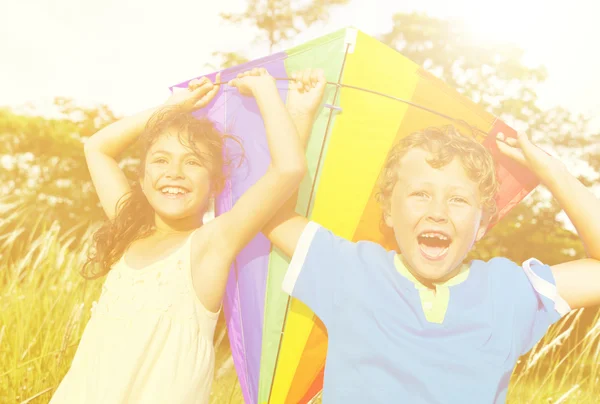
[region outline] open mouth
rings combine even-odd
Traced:
[[[444,258],[447,254],[452,240],[450,236],[442,232],[436,231],[425,231],[418,235],[417,239],[421,252],[427,259],[434,260],[439,260]]]
[[[190,192],[188,189],[181,187],[170,186],[166,186],[161,188],[160,189],[161,193],[168,198],[173,199],[183,198],[186,195]]]

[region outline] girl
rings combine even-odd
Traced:
[[[207,105],[219,90],[209,79],[193,80],[186,91],[172,95],[165,106],[143,112],[110,125],[91,137],[85,146],[86,160],[102,206],[110,220],[95,235],[95,249],[84,269],[87,277],[97,277],[108,273],[100,298],[86,327],[70,369],[52,398],[51,403],[119,404],[124,403],[207,403],[213,378],[214,359],[213,336],[230,267],[235,257],[297,188],[306,171],[303,149],[291,118],[279,96],[274,80],[263,68],[241,74],[229,83],[243,95],[254,96],[263,117],[272,158],[271,166],[264,176],[242,196],[231,210],[207,224],[201,222],[210,198],[218,194],[223,183],[226,163],[223,154],[225,136],[215,130],[209,121],[193,118],[191,112]],[[116,161],[117,156],[141,135],[142,145],[139,183],[131,187]]]

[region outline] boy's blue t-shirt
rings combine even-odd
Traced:
[[[523,267],[503,258],[472,262],[466,277],[461,283],[448,286],[449,293],[448,306],[440,323],[426,320],[418,290],[412,282],[397,271],[394,262],[396,253],[371,242],[352,243],[311,222],[302,234],[283,283],[284,290],[302,301],[320,317],[328,331],[329,344],[324,379],[323,400],[324,404],[373,403],[449,404],[458,403],[504,403],[511,374],[519,356],[529,351],[542,337],[550,326],[570,310],[565,301],[558,296],[550,268],[536,261],[526,262]]]

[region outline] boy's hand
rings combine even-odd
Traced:
[[[496,143],[501,153],[533,171],[542,181],[552,178],[552,170],[558,168],[562,170],[564,167],[561,162],[550,155],[532,143],[524,133],[518,133],[517,139],[506,137],[502,132],[497,134]]]
[[[254,95],[256,90],[262,86],[275,85],[275,79],[263,68],[254,68],[254,69],[240,73],[237,77],[228,83],[232,87],[237,88],[241,95],[250,96]]]
[[[214,85],[207,77],[203,77],[200,79],[195,79],[190,81],[187,89],[183,89],[175,90],[174,92],[165,103],[165,105],[178,106],[182,107],[185,110],[191,112],[204,107],[212,100],[219,90],[219,85]],[[218,73],[216,77],[216,82],[220,83],[220,73]]]
[[[292,116],[300,117],[304,117],[312,120],[323,98],[326,82],[323,69],[306,69],[291,74],[289,84],[289,90],[287,98],[287,106],[288,110]]]

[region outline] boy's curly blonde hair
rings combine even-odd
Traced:
[[[386,161],[380,177],[379,184],[380,189],[377,198],[384,212],[389,212],[391,195],[397,180],[397,172],[402,158],[408,150],[418,147],[430,153],[431,157],[427,162],[434,168],[444,167],[456,157],[460,158],[463,167],[469,177],[479,185],[479,190],[484,211],[491,218],[496,214],[496,204],[495,199],[498,189],[498,184],[496,176],[495,164],[490,153],[484,146],[470,138],[462,135],[452,126],[446,126],[441,128],[433,127],[411,134],[404,138],[391,149]]]

